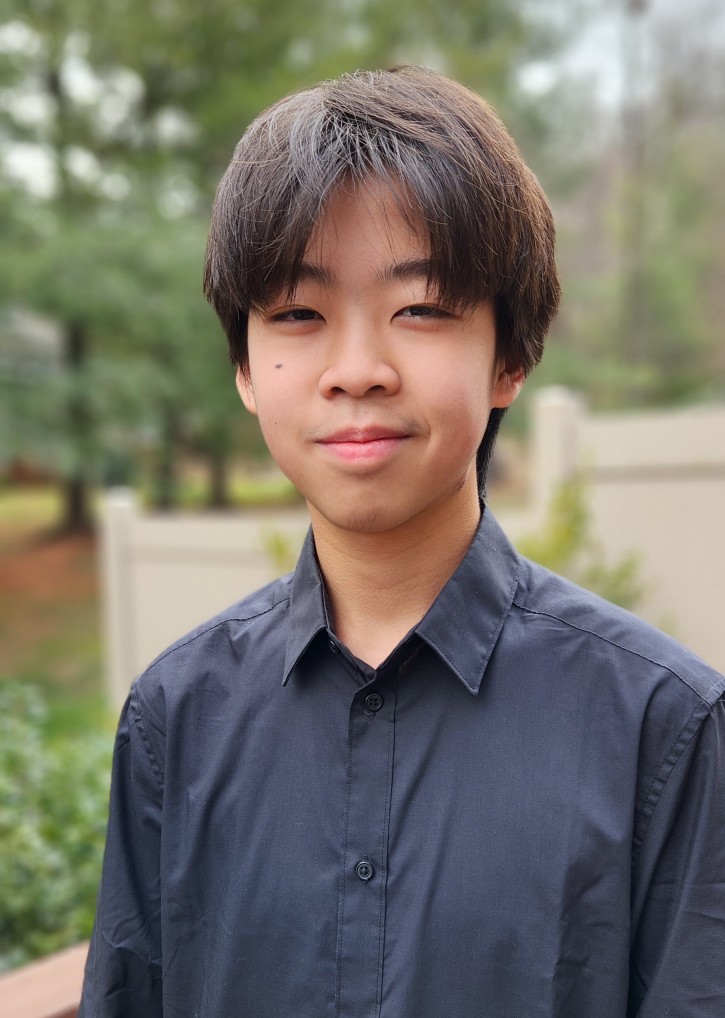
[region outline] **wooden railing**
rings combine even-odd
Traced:
[[[0,1018],[76,1018],[81,992],[83,973],[88,947],[88,943],[78,945],[25,966],[0,975]]]

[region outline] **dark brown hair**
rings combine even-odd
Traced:
[[[204,292],[220,318],[234,363],[247,369],[247,322],[250,309],[262,310],[271,297],[294,288],[308,243],[329,199],[342,184],[375,178],[387,184],[403,218],[427,243],[431,265],[430,286],[441,300],[467,307],[491,299],[495,312],[498,355],[510,370],[530,371],[541,358],[545,334],[558,306],[559,286],[554,256],[554,225],[546,197],[496,113],[481,97],[460,84],[424,68],[402,67],[387,71],[360,71],[287,96],[260,115],[246,131],[218,188],[213,210],[204,275]],[[481,489],[502,411],[494,409],[476,461]]]

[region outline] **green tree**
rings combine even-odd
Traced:
[[[628,53],[628,70],[619,107],[615,110],[592,98],[588,135],[601,139],[591,156],[591,167],[567,193],[557,193],[560,262],[565,282],[565,300],[547,357],[534,383],[565,382],[583,390],[591,406],[654,405],[721,397],[725,387],[725,360],[720,336],[725,288],[725,210],[720,172],[725,152],[722,125],[725,108],[725,21],[721,5],[698,0],[686,10],[674,5],[622,4],[619,9],[638,7],[617,27]],[[610,15],[612,5],[598,5]]]

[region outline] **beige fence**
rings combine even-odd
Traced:
[[[117,488],[107,495],[102,525],[101,560],[107,676],[115,703],[122,702],[134,677],[172,641],[207,618],[279,575],[285,569],[284,558],[294,562],[308,525],[305,510],[294,510],[231,514],[149,514],[141,511],[131,490]]]
[[[584,476],[594,535],[612,562],[633,551],[637,555],[644,592],[637,613],[687,644],[721,671],[725,671],[725,628],[722,621],[725,584],[725,406],[708,406],[653,412],[589,415],[576,395],[564,389],[543,390],[536,401],[532,431],[532,483],[531,514],[526,524],[537,525],[557,485],[579,471]],[[523,527],[521,519],[502,520],[514,540]]]
[[[725,406],[652,413],[589,416],[575,395],[564,389],[543,390],[535,402],[530,461],[530,500],[521,512],[503,511],[496,513],[513,540],[539,527],[556,487],[579,470],[585,474],[594,534],[612,561],[631,551],[637,552],[645,590],[640,614],[668,630],[721,670],[725,670],[722,596],[725,568]],[[306,513],[298,511],[230,515],[154,515],[141,512],[129,491],[113,491],[107,496],[102,533],[104,609],[109,680],[115,702],[123,698],[133,677],[175,637],[280,573],[282,558],[295,555],[306,529]]]

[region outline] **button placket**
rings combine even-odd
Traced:
[[[383,693],[373,690],[355,695],[350,707],[348,738],[348,796],[346,814],[346,843],[340,892],[338,933],[336,1015],[340,1018],[354,1018],[376,1014],[380,1003],[384,933],[388,830],[392,775],[393,730],[395,693],[394,688]]]

